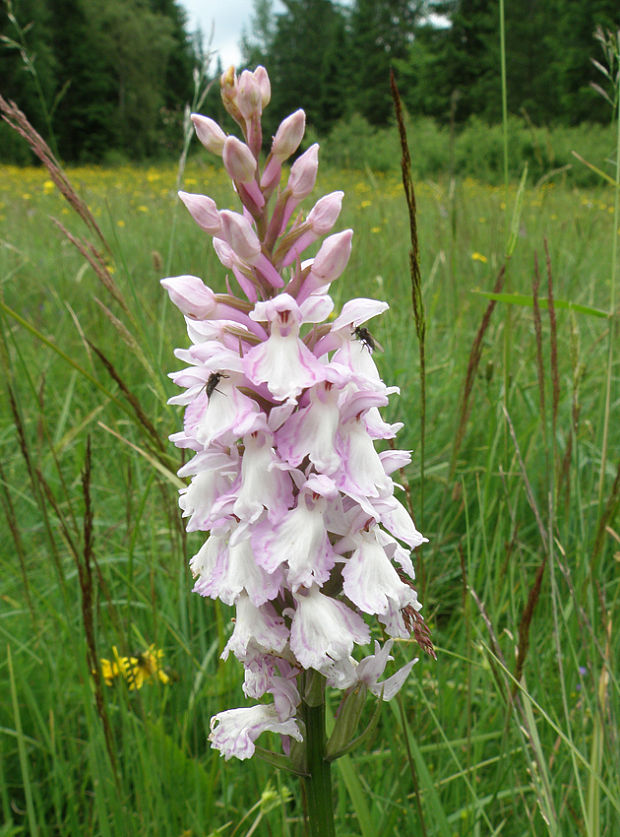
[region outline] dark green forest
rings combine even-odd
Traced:
[[[337,123],[361,116],[370,126],[385,126],[393,118],[388,74],[393,67],[408,113],[433,118],[440,125],[465,125],[472,117],[493,125],[502,119],[499,0],[354,0],[345,4],[322,0],[284,0],[285,11],[275,14],[271,0],[255,0],[252,24],[245,33],[242,44],[245,66],[266,65],[274,91],[266,133],[302,102],[315,134],[325,137]],[[0,94],[15,101],[66,162],[107,162],[176,156],[181,149],[183,112],[195,93],[195,68],[208,67],[206,80],[218,78],[218,60],[208,61],[208,46],[199,34],[189,32],[184,11],[176,0],[4,0],[0,25]],[[598,27],[615,32],[620,26],[620,8],[617,0],[505,0],[507,111],[537,126],[609,122],[610,106],[591,86],[602,79],[591,59],[603,59],[594,35]],[[4,125],[0,129],[0,156],[4,162],[30,162],[28,150]],[[217,117],[222,113],[215,83],[201,109]]]

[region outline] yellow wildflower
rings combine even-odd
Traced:
[[[119,676],[119,671],[116,662],[112,662],[102,657],[101,662],[101,672],[107,686],[112,686],[115,678]]]
[[[171,678],[162,667],[161,662],[164,652],[152,644],[143,652],[138,652],[134,655],[128,656],[121,656],[118,652],[116,645],[112,647],[114,661],[101,658],[101,672],[107,686],[112,686],[115,680],[122,678],[127,682],[130,690],[140,689],[146,683],[156,679],[165,684],[171,683]]]
[[[471,256],[472,260],[477,261],[479,261],[483,263],[487,263],[488,261],[487,257],[482,254],[478,252],[473,252]]]
[[[145,652],[126,658],[127,662],[128,672],[126,676],[130,690],[136,689],[140,689],[144,683],[152,679],[156,679],[165,684],[170,683],[170,678],[161,666],[161,661],[164,651],[156,648],[152,643]]]

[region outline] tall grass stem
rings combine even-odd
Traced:
[[[616,281],[618,254],[618,239],[620,235],[620,71],[619,69],[616,85],[616,141],[614,200],[611,256],[610,281],[610,296],[609,309],[610,315],[606,371],[603,422],[603,433],[598,491],[598,505],[600,514],[603,501],[603,493],[609,441],[609,429],[612,395],[612,373],[614,360],[616,311]]]
[[[418,341],[419,359],[420,401],[420,485],[419,515],[423,520],[424,512],[425,467],[426,405],[426,323],[420,266],[416,200],[411,168],[411,160],[401,100],[393,71],[390,71],[390,83],[401,144],[401,160],[402,180],[409,213],[411,248],[409,255],[411,278],[411,292],[415,326]],[[421,547],[418,552],[419,556],[419,573],[423,597],[426,583]]]

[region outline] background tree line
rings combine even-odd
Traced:
[[[412,115],[431,116],[441,124],[463,124],[473,116],[493,124],[501,119],[499,0],[351,0],[347,4],[321,0],[283,0],[284,10],[275,14],[272,0],[255,0],[253,20],[241,43],[245,66],[266,65],[272,79],[274,100],[267,114],[274,123],[303,103],[315,133],[326,136],[337,122],[359,115],[374,127],[388,124],[392,113],[388,71],[394,67],[405,104]],[[185,14],[177,0],[12,0],[13,20],[5,13],[0,25],[4,43],[0,65],[0,93],[15,100],[47,137],[53,135],[64,159],[102,161],[118,153],[133,159],[179,153],[183,104],[192,98],[192,69],[204,60],[200,39],[188,33]],[[609,106],[591,89],[590,81],[602,81],[590,59],[602,57],[593,36],[597,26],[615,30],[620,27],[618,0],[506,0],[506,51],[509,110],[536,124],[559,125],[609,121]],[[3,127],[0,131],[0,152],[3,158],[21,160],[27,154]],[[202,110],[220,117],[219,92],[215,84]],[[35,73],[24,59],[24,55],[33,57]],[[214,66],[214,79],[222,68]]]
[[[175,0],[5,0],[0,25],[1,48],[0,57],[0,94],[15,101],[48,141],[55,143],[63,159],[73,161],[100,161],[114,158],[115,153],[134,159],[176,152],[181,140],[182,112],[193,91],[193,68],[201,61],[200,46],[188,33],[185,13]],[[25,163],[29,156],[22,141],[3,125],[0,129],[0,153],[3,158]]]
[[[388,80],[390,67],[394,67],[404,101],[412,114],[431,116],[444,123],[452,119],[461,124],[474,115],[493,124],[501,119],[499,0],[355,0],[346,6],[325,0],[283,0],[286,12],[274,16],[271,0],[255,0],[255,25],[242,42],[247,63],[264,63],[273,79],[276,98],[274,111],[288,111],[304,100],[310,120],[320,134],[329,130],[333,121],[357,112],[373,125],[383,125],[390,119],[392,107]],[[592,89],[589,82],[602,80],[590,59],[602,57],[593,36],[597,26],[616,31],[620,26],[620,6],[616,0],[505,0],[506,54],[509,110],[514,114],[525,113],[535,123],[570,125],[585,121],[609,121],[609,107]]]

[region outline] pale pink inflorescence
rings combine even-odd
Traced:
[[[184,429],[170,437],[176,445],[195,452],[178,474],[191,480],[179,497],[188,530],[211,533],[190,563],[196,592],[236,607],[234,627],[222,656],[233,654],[245,665],[245,696],[265,701],[253,707],[223,711],[212,719],[210,741],[225,757],[250,758],[256,737],[266,730],[282,734],[284,744],[304,736],[298,720],[300,675],[312,668],[324,676],[328,685],[343,690],[361,685],[387,701],[399,690],[415,661],[381,681],[394,640],[374,644],[374,653],[357,662],[353,651],[372,640],[367,617],[376,617],[389,637],[407,638],[420,621],[410,550],[425,542],[403,505],[394,496],[393,471],[409,463],[409,452],[391,450],[378,453],[373,442],[393,438],[402,425],[385,423],[379,411],[397,389],[383,384],[372,355],[373,342],[363,323],[387,309],[386,303],[368,299],[350,299],[335,318],[329,287],[344,271],[351,251],[352,230],[327,235],[313,260],[300,261],[304,250],[332,230],[340,211],[344,193],[337,191],[320,198],[305,216],[298,212],[299,203],[315,189],[319,147],[315,144],[297,158],[283,178],[283,163],[300,148],[306,117],[300,109],[282,121],[261,171],[261,114],[270,97],[269,78],[262,67],[237,77],[231,68],[221,79],[224,104],[242,130],[245,142],[227,134],[210,118],[193,115],[197,136],[210,152],[221,156],[243,206],[242,212],[220,211],[210,197],[182,192],[179,196],[198,225],[213,239],[214,250],[228,274],[225,293],[217,293],[193,275],[176,276],[161,282],[185,317],[191,346],[175,352],[186,367],[170,376],[185,391],[170,402],[185,405]]]

